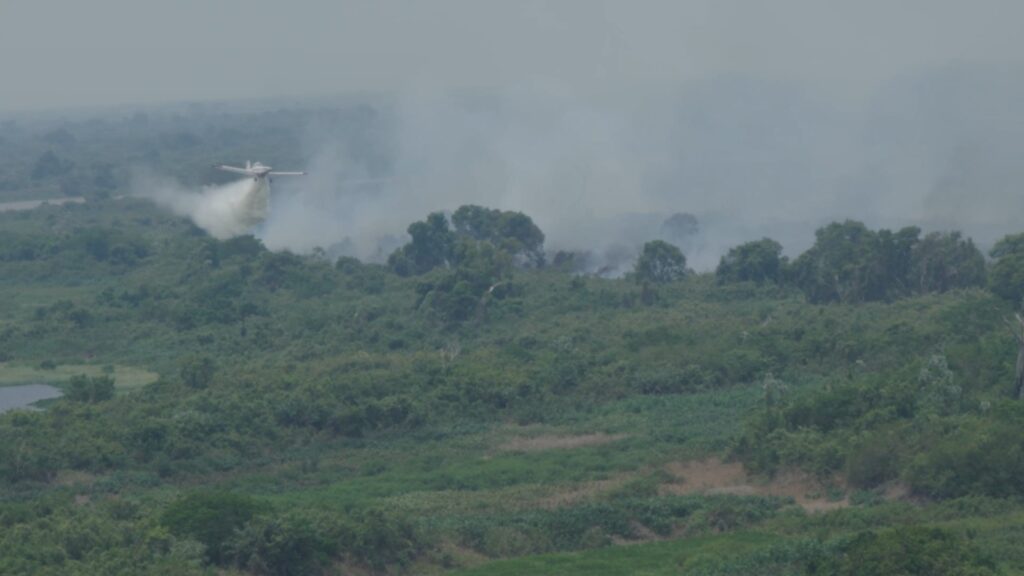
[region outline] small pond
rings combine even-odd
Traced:
[[[30,408],[33,403],[43,400],[60,397],[62,394],[61,390],[53,386],[45,384],[29,384],[25,385],[0,387],[0,413],[19,408]]]

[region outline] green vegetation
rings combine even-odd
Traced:
[[[991,257],[995,260],[992,266],[989,281],[993,292],[1014,303],[1020,303],[1024,297],[1024,234],[1017,234],[1006,237],[996,244],[990,252]]]
[[[997,565],[963,537],[937,528],[906,527],[878,532],[864,531],[853,535],[825,540],[808,539],[791,541],[766,547],[739,557],[707,563],[691,572],[704,575],[779,574],[866,576],[879,574],[932,575],[993,575],[999,573]]]
[[[13,178],[43,187],[97,163],[89,202],[0,214],[0,385],[53,382],[66,393],[40,410],[0,414],[0,573],[8,574],[678,574],[1024,574],[1024,406],[1016,395],[1017,342],[1004,324],[1018,309],[1023,265],[1016,235],[996,244],[991,262],[958,233],[872,230],[854,221],[821,228],[814,246],[790,262],[773,239],[747,243],[728,252],[715,273],[693,273],[679,248],[658,240],[644,245],[631,278],[611,279],[571,274],[545,260],[543,233],[527,215],[468,205],[409,225],[409,242],[392,253],[386,265],[269,251],[251,235],[220,242],[143,201],[115,197],[123,177],[103,159],[75,155],[59,131],[32,153]],[[245,141],[214,122],[208,132],[162,131],[156,149],[170,161],[221,143]],[[680,239],[697,232],[695,218],[678,214],[669,226]]]
[[[782,255],[782,246],[776,241],[766,238],[759,241],[752,241],[730,249],[728,253],[722,258],[716,272],[716,277],[720,283],[754,282],[760,284],[767,282],[779,283],[784,279],[783,275],[786,269],[787,261]]]
[[[872,231],[859,222],[847,221],[842,223],[833,223],[818,230],[814,246],[794,261],[787,271],[790,281],[802,290],[811,303],[883,301],[914,295],[983,286],[985,282],[985,259],[970,239],[963,239],[958,232],[947,233],[933,232],[920,238],[920,228],[908,227],[895,232],[887,230]]]
[[[92,403],[101,402],[113,398],[115,388],[113,379],[108,376],[90,377],[83,375],[78,375],[73,377],[68,381],[67,390],[65,395],[68,400],[80,402]]]
[[[666,283],[682,279],[686,273],[686,258],[677,247],[660,240],[655,240],[645,243],[635,265],[634,275],[637,282],[644,283]]]
[[[525,574],[540,576],[625,576],[639,574],[654,576],[679,574],[681,569],[690,567],[694,562],[705,562],[713,558],[721,558],[768,546],[776,539],[766,534],[740,532],[721,536],[706,536],[607,548],[584,552],[538,556],[522,559],[498,561],[475,568],[457,572],[458,576],[511,576]]]
[[[226,555],[226,545],[236,532],[252,520],[261,509],[260,503],[250,497],[225,493],[197,493],[182,498],[168,506],[161,518],[161,524],[176,536],[194,539],[204,546],[207,559],[215,563],[223,563]]]
[[[0,386],[9,386],[34,383],[44,383],[62,386],[75,376],[82,375],[93,377],[108,376],[114,379],[115,389],[125,391],[154,383],[159,379],[159,374],[139,368],[117,365],[83,364],[79,363],[69,364],[57,364],[51,360],[42,360],[37,367],[22,365],[11,362],[0,364]]]

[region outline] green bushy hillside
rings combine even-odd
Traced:
[[[0,549],[4,573],[212,573],[295,574],[364,572],[419,573],[471,567],[475,573],[626,573],[643,564],[653,573],[749,573],[749,566],[767,566],[763,573],[852,574],[871,565],[886,573],[984,574],[1021,571],[1024,561],[1007,534],[1022,534],[1023,410],[1014,390],[1016,344],[1004,323],[1014,305],[981,287],[932,291],[879,302],[812,304],[787,268],[748,280],[733,273],[746,257],[731,258],[729,274],[692,274],[653,282],[587,277],[514,261],[520,244],[440,224],[426,241],[444,247],[431,261],[416,257],[431,246],[402,249],[418,268],[270,252],[251,236],[219,242],[144,202],[123,199],[0,214],[5,238],[0,262],[0,381],[18,383],[25,374],[64,387],[65,396],[36,411],[0,415]],[[690,479],[672,470],[713,457],[733,461],[743,480]],[[131,371],[160,375],[112,394],[105,386]],[[780,488],[796,474],[797,488]]]

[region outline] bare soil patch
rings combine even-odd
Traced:
[[[538,501],[539,508],[552,509],[571,506],[584,501],[592,499],[626,484],[633,477],[627,474],[601,480],[586,482],[576,485],[569,489],[561,490],[543,498]]]
[[[557,449],[569,449],[606,444],[625,438],[626,434],[617,434],[594,433],[579,435],[543,435],[528,437],[521,437],[513,438],[498,446],[498,450],[502,451],[525,452],[530,452]]]
[[[705,460],[670,463],[665,468],[676,480],[661,487],[662,492],[668,494],[727,494],[790,497],[808,512],[828,511],[850,506],[848,496],[838,500],[828,499],[826,486],[806,473],[798,471],[784,471],[769,480],[761,481],[748,475],[741,463],[725,462],[717,458],[710,458]],[[833,484],[842,487],[841,479],[837,479]]]

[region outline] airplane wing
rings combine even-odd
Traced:
[[[291,176],[306,175],[306,172],[288,172],[276,171],[272,171],[267,174],[271,176]]]
[[[237,173],[241,174],[252,175],[252,171],[244,168],[237,167],[226,165],[215,165],[212,167],[229,172]]]

